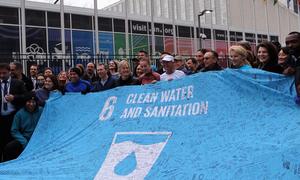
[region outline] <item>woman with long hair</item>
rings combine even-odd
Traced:
[[[58,82],[56,76],[52,75],[48,75],[50,76],[45,77],[45,81],[44,86],[43,88],[37,90],[35,93],[38,100],[38,105],[41,106],[45,106],[46,101],[49,97],[50,93],[54,91],[57,91],[58,87]]]
[[[281,73],[283,72],[283,68],[278,65],[278,54],[275,46],[270,42],[269,42],[266,41],[259,44],[256,49],[257,51],[258,65],[258,69],[276,73]]]

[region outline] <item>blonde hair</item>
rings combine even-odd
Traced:
[[[127,66],[129,69],[131,73],[131,71],[130,66],[128,61],[126,60],[121,60],[123,61],[119,62],[118,66],[119,72],[120,74],[120,70],[121,70],[123,66]]]
[[[250,65],[249,61],[247,59],[248,55],[248,51],[246,49],[239,45],[234,45],[229,48],[229,52],[233,51],[234,52],[235,52],[241,56],[243,57],[243,59],[244,63]]]

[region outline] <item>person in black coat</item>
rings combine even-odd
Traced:
[[[276,47],[270,42],[265,41],[265,42],[260,43],[257,47],[256,52],[257,52],[258,64],[258,69],[260,69],[271,72],[276,73],[282,74],[283,70],[283,69],[278,63],[278,55]]]
[[[117,86],[135,85],[139,85],[140,83],[138,79],[134,78],[131,72],[129,64],[126,60],[124,60],[119,63],[119,69],[120,77],[117,81]]]
[[[17,79],[14,79],[10,77],[10,69],[9,64],[4,63],[0,63],[0,76],[1,84],[0,82],[1,87],[0,104],[0,163],[2,160],[1,158],[3,153],[3,149],[7,143],[11,141],[12,139],[10,132],[11,127],[15,113],[22,107],[23,107],[25,102],[25,98],[28,94],[28,93],[23,82]]]
[[[107,66],[103,64],[99,64],[97,67],[97,71],[98,77],[99,80],[94,83],[94,89],[93,87],[92,92],[97,92],[106,90],[111,89],[115,87],[116,87],[116,80],[109,74],[108,73],[108,66]]]
[[[8,66],[10,66],[10,70],[11,76],[12,78],[17,79],[23,81],[27,91],[32,91],[34,88],[32,80],[24,75],[22,72],[23,72],[23,68],[21,63],[19,62],[13,62]]]

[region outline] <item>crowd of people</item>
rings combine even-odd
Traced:
[[[161,53],[159,66],[155,67],[151,66],[151,60],[147,52],[143,51],[138,52],[136,61],[134,61],[133,67],[130,67],[130,63],[126,60],[119,61],[113,60],[106,64],[99,63],[95,64],[91,62],[84,67],[82,64],[78,64],[67,71],[61,71],[56,77],[50,67],[46,68],[41,72],[38,65],[34,64],[30,66],[29,76],[25,76],[22,71],[23,69],[21,62],[13,62],[9,64],[0,63],[1,94],[0,115],[0,162],[6,161],[16,158],[23,150],[29,141],[51,92],[58,91],[62,93],[71,92],[79,92],[83,94],[102,91],[114,88],[119,86],[136,85],[143,85],[153,83],[160,81],[169,81],[181,78],[196,73],[202,73],[210,71],[220,71],[223,69],[219,64],[219,57],[216,51],[205,49],[199,49],[194,56],[186,59],[179,55],[173,55],[167,52]],[[257,46],[256,50],[252,50],[249,42],[240,42],[230,47],[229,52],[231,68],[243,70],[255,68],[288,76],[295,76],[295,82],[297,93],[295,98],[295,102],[300,105],[300,80],[298,67],[300,66],[300,32],[291,32],[286,38],[286,47],[282,47],[277,43],[275,44],[267,41],[261,43]]]

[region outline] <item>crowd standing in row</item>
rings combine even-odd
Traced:
[[[153,83],[160,81],[169,81],[181,78],[191,74],[222,70],[219,61],[218,53],[212,50],[201,49],[196,52],[196,56],[185,59],[179,55],[172,55],[167,52],[161,52],[160,62],[158,67],[151,66],[151,61],[147,52],[141,51],[137,54],[137,59],[131,68],[129,62],[125,60],[119,61],[112,60],[107,64],[95,64],[91,62],[87,64],[85,69],[82,64],[78,64],[67,71],[61,71],[56,77],[50,67],[46,68],[41,75],[38,65],[34,64],[30,66],[30,74],[27,78],[22,72],[22,64],[18,62],[13,62],[9,64],[0,63],[1,97],[0,111],[0,162],[10,160],[16,158],[23,150],[26,146],[37,124],[42,111],[51,92],[58,91],[63,93],[70,92],[80,92],[83,94],[102,91],[114,88],[119,86],[136,85],[143,85]],[[279,47],[270,42],[263,42],[258,45],[256,49],[256,54],[252,50],[250,44],[246,42],[241,42],[229,48],[229,54],[231,62],[231,68],[245,70],[255,68],[288,76],[296,76],[295,81],[297,93],[295,100],[296,104],[300,104],[300,79],[299,75],[300,57],[300,33],[296,32],[292,32],[286,38],[286,47]],[[130,71],[134,68],[134,72]]]

